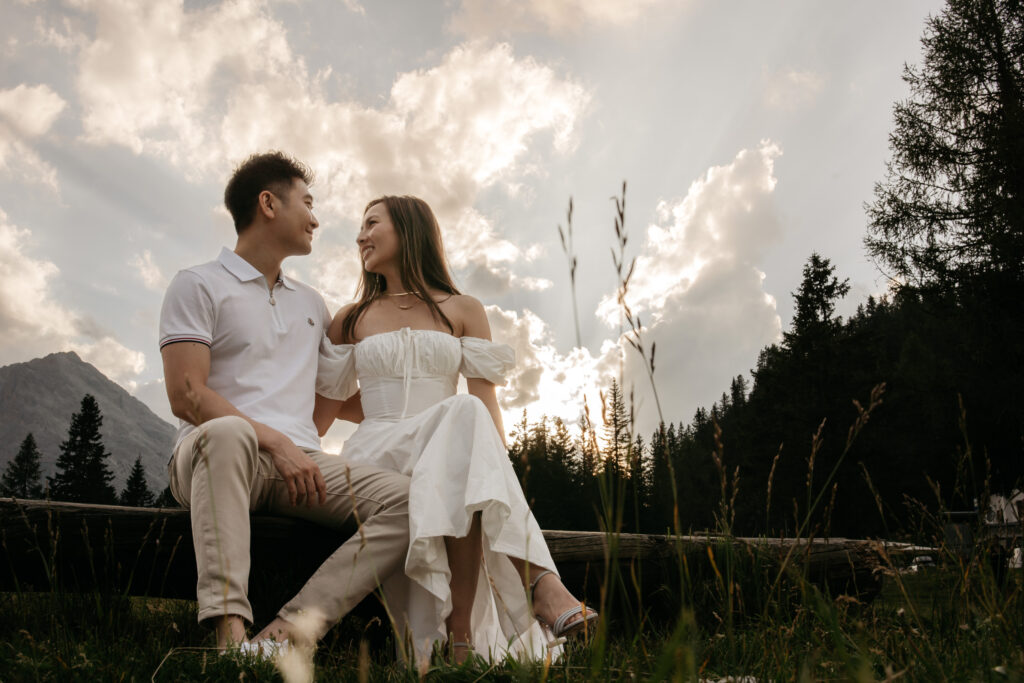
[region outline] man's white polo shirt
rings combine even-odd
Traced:
[[[230,402],[242,413],[285,434],[299,447],[319,449],[320,442],[312,419],[319,344],[330,321],[328,310],[321,296],[311,287],[282,275],[271,292],[261,272],[230,249],[223,248],[217,260],[178,272],[167,289],[160,316],[160,347],[179,342],[197,342],[210,346],[211,362],[207,386]],[[193,425],[181,420],[176,442],[195,429]]]

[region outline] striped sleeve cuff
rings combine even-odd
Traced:
[[[168,345],[181,342],[192,342],[204,344],[209,347],[212,345],[211,340],[201,337],[193,335],[170,335],[160,340],[159,348],[161,349]]]

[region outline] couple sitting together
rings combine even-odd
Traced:
[[[310,253],[315,229],[310,170],[281,153],[250,156],[232,175],[224,197],[238,235],[234,251],[223,249],[217,260],[180,271],[168,287],[160,316],[160,344],[169,403],[181,423],[169,469],[171,492],[190,511],[198,573],[198,619],[215,627],[218,646],[271,656],[289,642],[316,640],[364,597],[380,586],[399,631],[424,663],[437,643],[458,663],[475,651],[485,657],[539,657],[561,637],[583,632],[598,614],[580,604],[562,583],[507,456],[495,389],[515,363],[512,348],[492,342],[483,305],[457,290],[448,271],[438,224],[428,204],[414,197],[385,196],[367,205],[356,240],[363,266],[358,301],[343,308],[332,318],[316,290],[281,273],[284,258]],[[334,528],[354,515],[361,531],[338,548],[257,637],[247,641],[250,511],[296,516]],[[319,440],[336,418],[360,423],[338,456],[321,452]],[[466,378],[469,395],[455,394],[459,372]],[[303,619],[314,624],[311,634],[295,628]]]

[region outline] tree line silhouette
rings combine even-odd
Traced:
[[[92,395],[86,394],[81,401],[80,410],[72,415],[67,438],[61,443],[54,476],[47,478],[44,487],[40,465],[41,454],[32,433],[27,434],[14,459],[9,462],[0,478],[0,495],[26,499],[47,498],[60,501],[137,506],[152,506],[158,503],[157,497],[148,487],[141,461],[138,456],[124,488],[118,496],[111,482],[114,476],[108,464],[110,454],[103,445],[100,430],[103,418],[97,402]],[[160,496],[159,503],[166,504],[169,491]]]

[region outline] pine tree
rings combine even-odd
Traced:
[[[875,202],[868,207],[870,223],[866,246],[882,266],[911,286],[949,291],[986,281],[993,292],[1011,290],[1018,295],[1024,281],[1024,45],[1024,5],[1018,0],[948,0],[946,8],[927,22],[923,43],[923,65],[906,67],[903,78],[910,88],[910,97],[894,107],[895,129],[889,136],[892,155],[885,181],[875,186]]]
[[[9,462],[3,473],[0,483],[0,495],[28,499],[37,499],[43,497],[43,488],[41,482],[40,454],[33,435],[29,433],[23,441],[15,458]]]
[[[148,487],[145,476],[145,473],[141,463],[141,457],[137,457],[125,487],[120,496],[120,504],[128,506],[141,507],[151,507],[154,503],[155,496]]]
[[[627,473],[629,456],[632,441],[630,420],[620,386],[613,378],[611,388],[606,398],[602,411],[602,417],[604,424],[604,438],[606,446],[605,468],[619,475]]]
[[[801,284],[797,292],[793,293],[795,309],[791,330],[783,334],[785,346],[798,355],[803,356],[828,343],[841,327],[841,319],[835,315],[835,307],[838,301],[848,294],[850,288],[848,278],[841,281],[835,276],[835,268],[829,260],[816,253],[812,253],[803,268]]]
[[[169,486],[166,486],[156,499],[153,504],[155,507],[166,508],[171,508],[180,507],[180,505],[174,498],[170,490]]]
[[[631,509],[626,512],[633,515],[634,526],[633,531],[638,533],[643,530],[643,525],[647,520],[650,503],[650,464],[648,456],[649,449],[640,435],[637,435],[630,451],[628,464],[629,494],[631,501]]]
[[[83,397],[79,413],[73,414],[67,440],[61,443],[56,475],[48,479],[51,497],[57,500],[94,503],[113,504],[117,501],[116,491],[111,484],[113,476],[106,461],[110,456],[102,442],[100,432],[102,417],[97,402],[92,395],[87,394]]]

